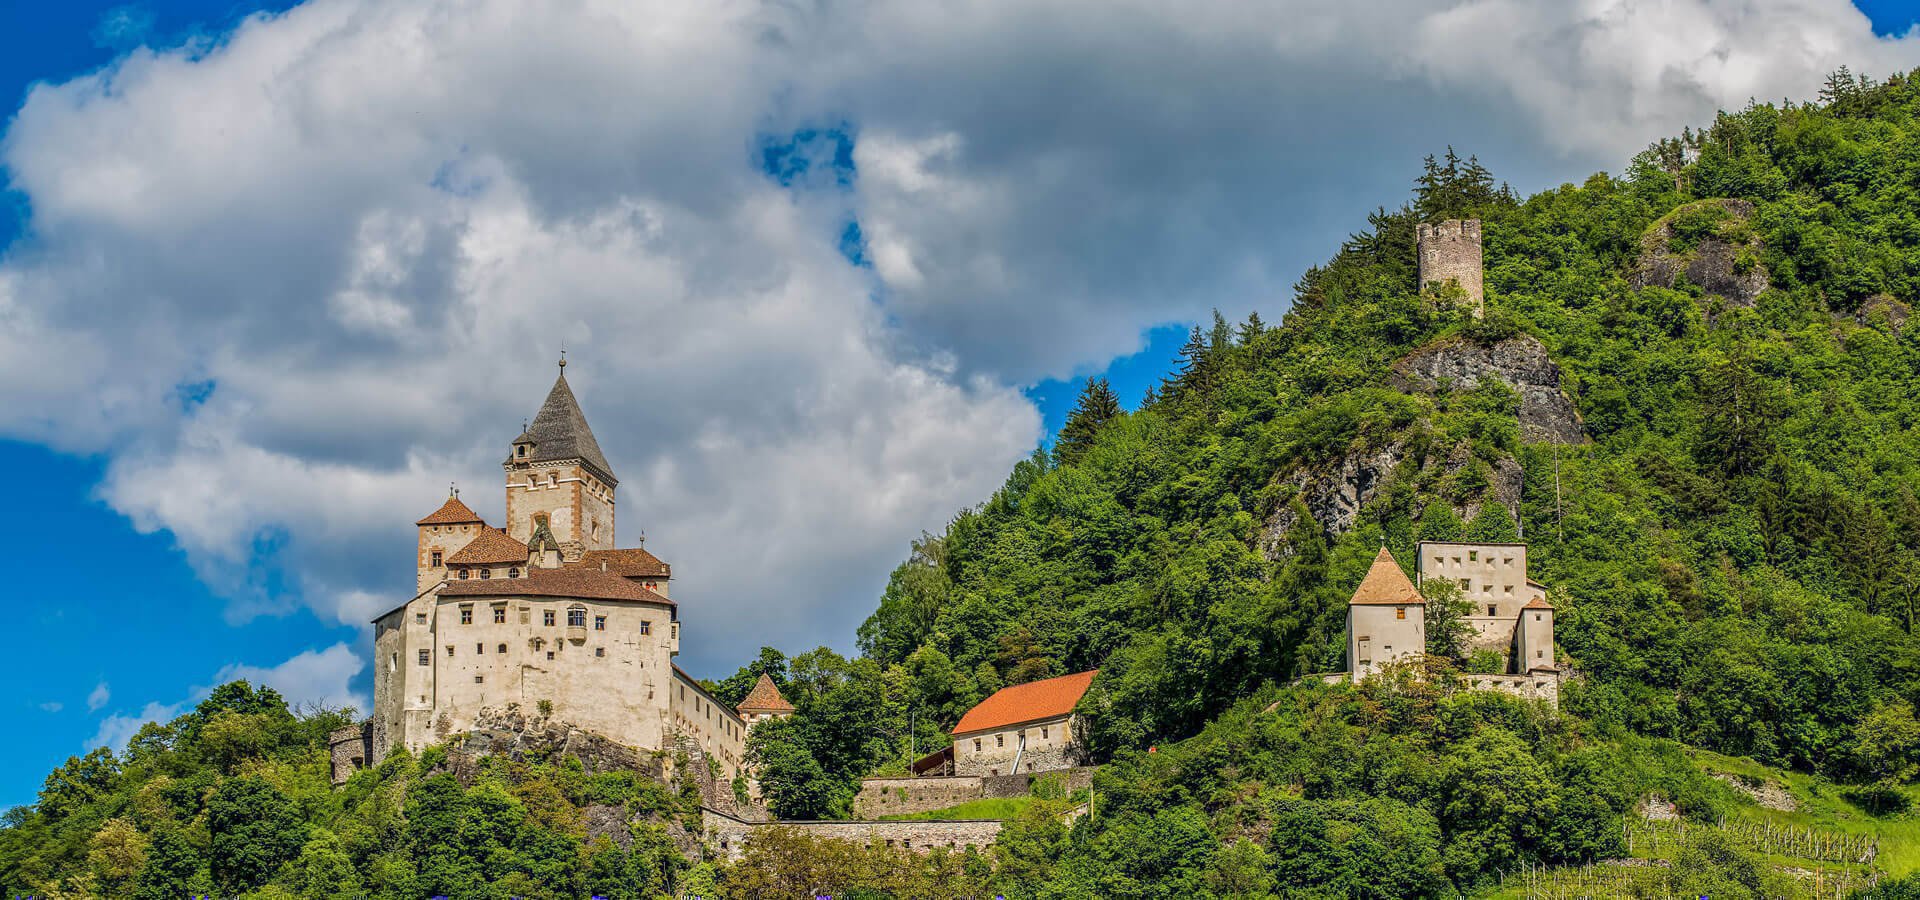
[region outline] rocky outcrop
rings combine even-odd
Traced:
[[[474,727],[449,745],[449,763],[456,775],[467,781],[476,773],[480,760],[490,756],[499,756],[518,761],[537,761],[566,755],[577,758],[588,773],[634,771],[657,779],[666,777],[662,761],[658,755],[626,746],[559,720],[526,714],[515,706],[504,709],[484,709],[476,716]]]
[[[1571,399],[1561,390],[1562,372],[1538,339],[1523,333],[1486,346],[1463,338],[1449,339],[1417,351],[1396,363],[1389,382],[1404,391],[1429,393],[1445,389],[1470,389],[1489,377],[1513,390],[1520,396],[1518,418],[1523,441],[1577,444],[1587,440],[1583,425]]]
[[[1863,302],[1856,315],[1856,321],[1861,324],[1871,326],[1877,321],[1884,321],[1893,333],[1899,335],[1912,313],[1909,305],[1887,294],[1875,294]]]
[[[1402,439],[1371,451],[1351,453],[1326,466],[1301,468],[1281,476],[1281,501],[1263,526],[1258,542],[1267,559],[1281,559],[1291,552],[1285,536],[1299,522],[1291,500],[1297,498],[1329,537],[1337,537],[1352,529],[1361,510],[1381,495],[1397,478],[1409,478],[1420,484],[1435,485],[1475,464],[1469,446],[1462,444],[1443,456],[1428,456],[1405,466],[1409,443]],[[1517,514],[1525,475],[1517,460],[1502,458],[1490,464],[1485,491],[1454,505],[1454,512],[1464,520],[1471,520],[1488,503],[1500,503]]]
[[[1682,276],[1707,294],[1718,296],[1737,306],[1752,308],[1759,294],[1770,286],[1769,274],[1758,260],[1761,245],[1749,227],[1756,208],[1749,201],[1730,199],[1711,199],[1682,206],[1655,223],[1642,237],[1639,258],[1628,280],[1636,290],[1652,286],[1674,288]],[[1708,234],[1691,233],[1706,228]]]

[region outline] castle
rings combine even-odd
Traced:
[[[1423,290],[1432,284],[1456,285],[1471,303],[1474,317],[1484,316],[1483,254],[1481,220],[1467,220],[1448,220],[1435,224],[1421,223],[1416,226],[1418,281]]]
[[[1500,690],[1557,704],[1560,679],[1553,643],[1554,608],[1547,598],[1545,587],[1527,576],[1526,545],[1514,543],[1467,543],[1424,541],[1417,544],[1416,573],[1420,586],[1442,580],[1458,588],[1460,599],[1471,606],[1463,619],[1470,632],[1468,651],[1492,650],[1505,661],[1501,672],[1466,674],[1473,687]],[[1391,664],[1427,653],[1427,599],[1385,548],[1381,549],[1348,604],[1348,671],[1336,678],[1360,682]]]
[[[396,746],[416,750],[473,729],[485,714],[513,711],[547,717],[642,750],[699,749],[727,780],[745,775],[745,741],[752,722],[793,711],[768,680],[737,711],[714,697],[674,663],[680,644],[678,605],[669,597],[672,568],[643,547],[615,547],[616,478],[566,380],[564,359],[559,376],[531,424],[511,443],[504,463],[505,527],[490,526],[452,491],[440,507],[417,521],[415,594],[374,620],[374,689],[371,720],[332,735],[334,779],[342,782],[355,768],[378,763]]]

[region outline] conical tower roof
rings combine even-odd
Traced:
[[[1424,605],[1424,599],[1389,552],[1383,547],[1379,551],[1365,576],[1350,600],[1350,605]]]
[[[784,713],[793,712],[796,708],[782,696],[777,687],[768,675],[762,673],[754,686],[746,697],[736,708],[741,712],[761,712]]]
[[[533,422],[515,442],[533,444],[526,461],[549,461],[579,459],[610,485],[618,483],[587,422],[578,402],[564,376],[564,364],[561,372]]]

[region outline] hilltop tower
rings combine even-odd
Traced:
[[[1425,654],[1425,600],[1384,546],[1379,552],[1350,600],[1348,610],[1348,661],[1351,680],[1360,681],[1389,663]]]
[[[450,488],[447,500],[438,510],[417,521],[418,536],[416,593],[420,593],[448,578],[451,558],[474,540],[485,527],[482,518],[459,499],[457,489]]]
[[[1481,223],[1478,219],[1460,220],[1455,219],[1433,224],[1423,223],[1417,224],[1418,276],[1422,291],[1430,284],[1455,284],[1465,293],[1472,305],[1473,315],[1478,318],[1484,315],[1483,254]]]
[[[530,542],[543,521],[567,562],[577,561],[588,551],[614,549],[615,491],[618,483],[565,377],[565,359],[560,360],[560,374],[531,424],[512,444],[503,466],[506,484],[506,534],[525,545]]]

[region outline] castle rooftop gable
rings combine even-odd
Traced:
[[[528,549],[526,545],[508,535],[503,529],[485,528],[471,541],[447,559],[449,565],[525,564],[528,559]]]
[[[638,577],[665,578],[671,575],[671,566],[643,548],[630,548],[611,550],[590,550],[585,552],[578,561],[566,564],[566,568],[577,568],[599,570],[631,578]]]
[[[439,597],[546,597],[566,599],[592,599],[651,603],[670,607],[675,605],[671,600],[621,576],[595,570],[573,569],[545,569],[533,568],[522,578],[480,580],[472,579],[450,581],[440,588]]]
[[[796,707],[784,698],[771,678],[763,672],[749,693],[736,708],[742,713],[788,713],[796,711]]]
[[[416,522],[418,526],[483,523],[483,519],[454,495],[450,495],[444,504],[434,512]]]
[[[565,377],[563,369],[531,425],[513,443],[532,445],[529,454],[511,462],[534,462],[579,459],[609,484],[618,484],[611,468],[597,442],[580,406]]]
[[[1383,547],[1379,551],[1365,576],[1350,600],[1350,605],[1425,605],[1424,599],[1389,552]]]

